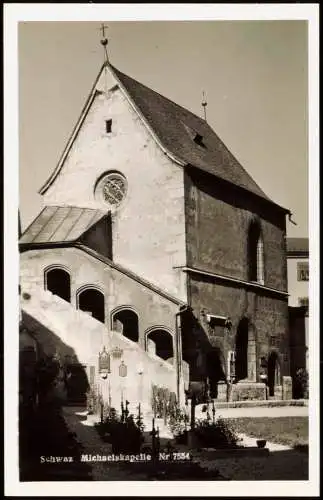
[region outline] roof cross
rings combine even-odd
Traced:
[[[202,101],[201,105],[202,105],[204,112],[204,120],[207,121],[206,116],[206,105],[207,107],[206,95],[204,91],[203,92],[202,97]]]
[[[107,39],[105,30],[108,29],[108,26],[104,25],[104,23],[102,23],[100,29],[100,30],[102,33],[102,38],[100,42],[104,49],[104,62],[107,62],[108,60],[108,53],[107,51],[108,39]]]

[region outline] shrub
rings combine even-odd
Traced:
[[[308,373],[306,369],[302,368],[301,368],[296,371],[296,374],[294,378],[294,396],[296,399],[303,398],[307,399],[309,390],[308,385]]]
[[[118,416],[116,409],[111,407],[108,410],[105,420],[101,423],[96,425],[97,430],[103,440],[108,441],[112,444],[112,449],[113,453],[138,453],[144,440],[143,437],[143,425],[141,416],[139,412],[135,423],[134,417],[131,413],[130,416],[126,410],[122,412],[121,416]]]
[[[45,355],[39,359],[36,365],[36,375],[39,395],[41,400],[44,398],[53,387],[57,378],[59,374],[60,366],[59,362],[52,356]]]
[[[189,422],[189,418],[185,411],[183,411],[177,404],[173,407],[168,419],[168,426],[171,432],[177,441],[181,441],[181,440],[185,441],[185,436],[187,432],[187,426]]]
[[[168,388],[159,387],[153,384],[152,386],[151,406],[155,417],[160,418],[164,418],[165,423],[172,413],[176,405],[176,395],[174,392],[170,392]]]
[[[99,413],[100,409],[100,405],[102,404],[102,399],[98,392],[97,387],[93,384],[86,392],[86,404],[87,410],[90,414],[94,414]]]
[[[135,423],[133,415],[129,415],[124,422],[117,421],[113,423],[110,433],[110,441],[112,445],[112,453],[136,453],[140,451],[141,446],[143,442],[143,437],[141,429]]]
[[[234,430],[224,419],[219,419],[215,422],[210,422],[210,420],[197,420],[194,431],[196,436],[200,442],[201,446],[208,447],[224,449],[225,448],[237,448],[239,439]]]

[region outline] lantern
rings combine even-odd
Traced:
[[[112,350],[111,351],[112,357],[115,359],[120,359],[123,353],[123,350],[121,348],[117,347],[116,347]]]

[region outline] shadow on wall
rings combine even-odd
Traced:
[[[75,353],[74,349],[67,345],[52,331],[43,325],[29,314],[22,310],[21,329],[29,333],[33,338],[38,346],[36,358],[31,359],[30,355],[26,357],[26,350],[20,341],[19,370],[20,368],[20,393],[26,394],[25,388],[29,386],[29,393],[33,392],[38,394],[39,399],[46,399],[49,392],[55,391],[57,397],[70,403],[78,404],[82,405],[86,403],[86,393],[89,387],[89,382],[85,367],[80,363]]]

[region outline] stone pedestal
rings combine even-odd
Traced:
[[[289,376],[283,376],[282,387],[282,399],[287,400],[293,399],[292,398],[292,378]]]
[[[217,401],[226,402],[227,400],[227,385],[225,382],[221,381],[222,382],[219,382],[217,386],[218,392],[217,397]]]
[[[266,384],[259,382],[255,382],[244,380],[232,385],[231,393],[230,397],[230,401],[258,400],[266,400]]]

